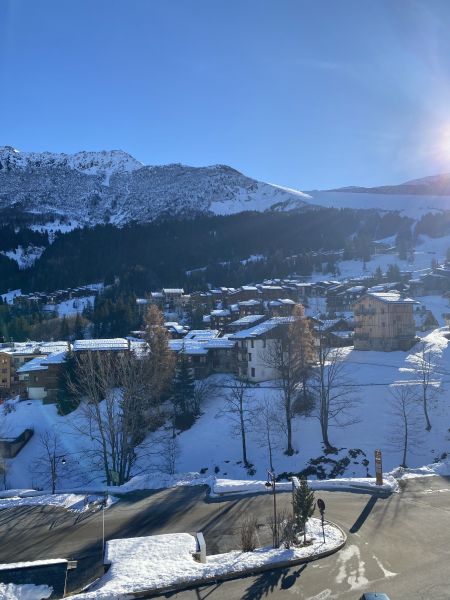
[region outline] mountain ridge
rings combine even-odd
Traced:
[[[58,219],[71,219],[80,225],[92,225],[108,222],[121,226],[131,221],[150,222],[159,217],[188,217],[200,214],[231,214],[248,210],[286,210],[307,208],[308,195],[303,193],[253,179],[226,165],[214,165],[206,167],[193,167],[176,163],[165,165],[145,165],[121,150],[94,152],[83,151],[73,154],[44,152],[40,153],[29,152],[23,153],[10,146],[2,146],[0,150],[0,211],[13,211],[37,220],[43,215]]]

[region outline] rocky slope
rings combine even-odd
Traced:
[[[81,152],[72,155],[49,153],[22,153],[9,146],[0,148],[0,211],[5,215],[19,215],[37,222],[52,218],[92,225],[107,222],[122,225],[132,221],[149,222],[158,217],[192,216],[206,213],[227,214],[250,210],[263,211],[271,209],[283,210],[307,207],[308,195],[303,193],[254,180],[227,166],[221,165],[197,168],[178,164],[159,166],[145,166],[123,151]]]

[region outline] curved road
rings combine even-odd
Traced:
[[[364,591],[384,591],[393,600],[448,600],[450,593],[450,480],[438,477],[408,480],[400,493],[384,498],[365,494],[338,492],[316,492],[327,504],[327,517],[341,526],[348,534],[347,546],[337,554],[304,566],[269,572],[264,574],[170,595],[179,600],[213,600],[279,598],[297,598],[301,600],[357,600]],[[256,515],[260,523],[264,523],[272,511],[271,495],[261,495],[215,501],[205,499],[205,487],[169,489],[153,493],[146,492],[129,494],[105,513],[106,539],[173,532],[204,532],[210,554],[238,547],[239,523],[243,516],[249,513]],[[9,562],[61,557],[79,560],[79,568],[69,575],[68,589],[76,590],[102,573],[102,521],[100,512],[76,516],[61,509],[46,507],[23,507],[0,511],[0,562]],[[278,494],[280,509],[289,508],[290,493]]]

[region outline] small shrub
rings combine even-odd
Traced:
[[[244,552],[250,552],[255,550],[257,543],[257,521],[255,517],[250,516],[245,518],[242,523],[241,528],[241,550]]]

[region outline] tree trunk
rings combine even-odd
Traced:
[[[432,427],[431,424],[428,413],[427,398],[426,393],[424,390],[423,397],[423,404],[424,414],[426,422],[426,431],[430,431]]]
[[[290,403],[290,399],[286,400],[285,407],[286,416],[287,438],[287,446],[285,454],[290,456],[294,454],[294,450],[292,444],[292,420]]]
[[[247,458],[246,443],[246,438],[245,425],[243,411],[242,409],[240,412],[240,425],[241,429],[242,447],[243,463],[247,466],[248,462]]]
[[[407,418],[405,418],[405,435],[404,439],[403,456],[402,467],[406,468],[407,467],[406,462],[408,443],[408,425]]]

